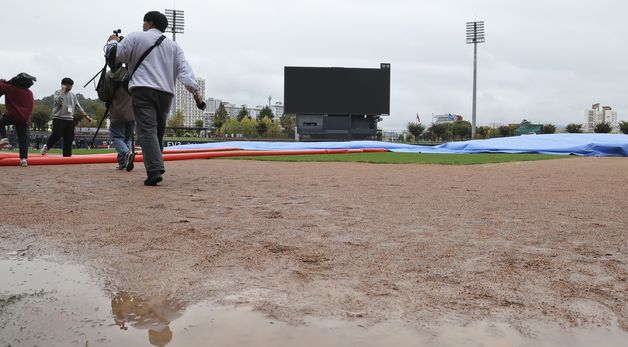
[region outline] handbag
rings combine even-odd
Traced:
[[[121,87],[125,90],[130,93],[129,88],[129,83],[132,77],[135,72],[139,67],[144,60],[153,49],[162,43],[166,36],[162,35],[158,39],[155,43],[155,44],[145,51],[138,61],[132,72],[128,73],[122,78],[121,83]]]

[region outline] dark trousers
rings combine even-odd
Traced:
[[[174,95],[150,88],[134,88],[132,91],[132,102],[136,125],[136,129],[138,141],[142,148],[142,152],[145,168],[147,173],[156,172],[164,173],[165,171],[162,154],[163,139],[167,118]]]
[[[52,133],[48,140],[46,144],[50,150],[57,142],[61,138],[63,138],[63,157],[71,157],[72,153],[72,144],[74,140],[74,120],[66,120],[55,118],[53,118]]]
[[[20,159],[27,159],[28,157],[29,138],[28,137],[28,128],[27,124],[20,123],[6,117],[2,117],[0,120],[0,138],[7,138],[6,127],[8,125],[13,125],[15,129],[17,136],[19,148]]]

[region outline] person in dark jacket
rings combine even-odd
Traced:
[[[34,100],[32,92],[30,88],[36,80],[36,78],[26,73],[21,73],[7,81],[0,78],[0,96],[4,95],[7,112],[0,119],[0,147],[9,144],[6,132],[6,125],[13,125],[17,134],[20,156],[20,166],[27,166],[29,140],[28,135],[28,124],[34,105]]]
[[[134,130],[135,123],[132,105],[132,97],[127,91],[118,84],[113,92],[112,100],[109,107],[110,117],[110,135],[117,153],[118,170],[132,171],[134,167],[134,153],[131,147],[131,140]],[[127,69],[121,66],[114,70],[108,71],[106,77],[111,81],[119,81],[126,74]]]

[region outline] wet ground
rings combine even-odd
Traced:
[[[0,196],[4,203],[0,225],[0,346],[123,346],[162,345],[168,340],[168,346],[227,345],[457,346],[462,345],[551,346],[626,345],[628,326],[628,204],[626,187],[628,162],[625,158],[576,158],[535,162],[466,166],[408,165],[380,165],[345,163],[274,163],[221,160],[188,161],[168,164],[164,182],[158,187],[144,187],[142,171],[121,172],[108,165],[7,168],[1,169]]]
[[[617,329],[601,328],[564,331],[556,327],[544,327],[541,335],[527,338],[506,323],[476,322],[467,326],[448,325],[430,333],[418,330],[401,322],[390,322],[372,325],[358,320],[352,322],[331,320],[311,319],[300,325],[291,325],[267,317],[244,306],[222,306],[204,302],[187,307],[175,299],[163,297],[150,297],[124,292],[109,293],[97,285],[98,279],[88,275],[83,267],[40,260],[14,257],[0,260],[0,314],[0,346],[222,346],[462,346],[624,346],[628,338],[628,333]]]

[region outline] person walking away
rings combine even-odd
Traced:
[[[5,95],[6,113],[0,119],[0,147],[9,144],[6,131],[6,125],[13,125],[17,134],[20,160],[20,166],[26,167],[27,163],[29,142],[28,131],[28,124],[34,105],[34,100],[32,92],[30,88],[36,80],[36,78],[26,73],[21,73],[7,81],[0,78],[0,96]]]
[[[132,32],[122,40],[115,34],[109,37],[106,50],[108,59],[116,61],[114,65],[123,63],[127,64],[131,72],[128,85],[132,95],[132,103],[137,129],[138,141],[142,148],[143,158],[147,176],[143,184],[153,186],[162,181],[162,176],[165,172],[162,153],[163,147],[163,138],[167,118],[175,91],[175,79],[178,79],[193,95],[198,108],[204,109],[205,105],[203,101],[200,89],[191,67],[187,61],[182,50],[177,43],[167,38],[163,35],[168,25],[168,21],[164,14],[157,11],[150,11],[144,15],[143,32]]]
[[[127,69],[121,66],[115,70],[107,72],[106,78],[112,83],[116,83],[110,106],[110,135],[117,153],[118,169],[121,170],[132,171],[134,164],[134,154],[132,148],[131,140],[134,130],[135,122],[133,114],[132,99],[128,91],[121,87],[119,82],[126,73]]]
[[[77,110],[80,114],[90,122],[93,120],[89,117],[80,104],[75,94],[71,92],[74,83],[71,78],[66,77],[61,80],[61,89],[54,92],[54,102],[52,114],[52,133],[43,147],[41,151],[41,155],[46,155],[49,149],[53,147],[59,139],[63,138],[63,157],[71,157],[72,153],[72,144],[74,140],[74,115]]]

